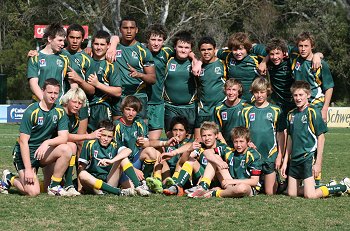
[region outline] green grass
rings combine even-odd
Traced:
[[[131,198],[112,196],[84,196],[73,198],[65,198],[49,197],[45,193],[35,198],[31,198],[19,195],[14,191],[9,195],[0,195],[0,230],[108,230],[150,230],[154,229],[165,230],[221,230],[233,229],[238,230],[317,230],[321,229],[334,230],[350,230],[350,196],[334,197],[325,199],[309,200],[301,198],[291,198],[284,196],[270,196],[260,195],[253,198],[231,199],[219,199],[215,198],[202,200],[154,195],[148,198],[135,197]],[[345,176],[350,176],[348,143],[350,139],[350,133],[348,129],[331,129],[326,135],[326,143],[322,173],[324,182],[334,178],[339,180]],[[18,134],[18,125],[0,125],[0,170],[7,168],[13,171],[11,152]]]

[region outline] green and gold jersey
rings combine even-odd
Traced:
[[[218,140],[216,142],[216,148],[214,148],[215,155],[219,155],[221,157],[226,156],[227,154],[232,152],[231,148],[226,145]],[[207,158],[204,156],[203,152],[207,149],[203,143],[202,146],[200,149],[193,150],[197,155],[197,159],[201,166],[205,168],[207,166],[208,162]]]
[[[222,60],[218,59],[216,61],[207,64],[203,64],[199,78],[198,90],[199,104],[199,116],[207,116],[212,114],[214,107],[221,103],[225,99],[225,95],[223,91],[225,80],[226,82],[226,66]]]
[[[80,120],[79,115],[74,114],[70,115],[67,114],[68,118],[68,129],[69,133],[73,134],[77,134],[79,126]]]
[[[225,49],[219,49],[217,53],[217,57],[224,61],[228,69],[228,78],[233,78],[242,82],[243,92],[242,99],[243,99],[249,102],[252,100],[252,95],[249,90],[251,85],[255,78],[259,76],[258,69],[258,56],[252,54],[247,56],[239,61],[235,59],[231,50]]]
[[[31,153],[37,149],[42,143],[48,139],[51,139],[54,134],[58,131],[68,130],[68,118],[63,108],[59,105],[54,104],[52,108],[48,112],[41,109],[38,102],[36,102],[30,105],[29,105],[23,115],[20,127],[20,132],[31,136],[28,142]]]
[[[124,123],[122,118],[119,119],[114,121],[115,125],[116,125],[115,132],[115,140],[117,143],[127,147],[131,149],[132,153],[129,157],[130,160],[133,160],[134,156],[141,150],[141,147],[137,146],[136,142],[138,137],[142,137],[147,138],[148,136],[148,127],[143,120],[144,119],[136,119],[133,123],[133,124],[129,126]]]
[[[241,115],[241,113],[243,109],[247,104],[244,100],[240,100],[240,102],[236,105],[231,107],[227,106],[225,102],[215,108],[214,113],[214,119],[215,123],[219,125],[219,130],[224,138],[227,144],[231,147],[233,147],[233,143],[231,139],[231,130],[236,127],[241,126],[242,126]]]
[[[156,72],[156,83],[152,85],[147,85],[148,104],[159,104],[164,102],[162,96],[164,86],[165,72],[166,66],[169,59],[175,54],[173,48],[168,47],[164,47],[157,53],[152,53],[154,61]]]
[[[293,75],[296,80],[303,80],[309,83],[311,88],[311,93],[310,102],[314,105],[322,105],[323,108],[324,99],[324,95],[325,91],[329,89],[334,87],[334,83],[328,64],[323,59],[321,62],[322,67],[321,67],[316,71],[312,71],[312,65],[311,61],[306,60],[299,56],[292,60],[292,65]]]
[[[100,82],[105,85],[119,87],[121,86],[119,68],[118,69],[116,63],[111,63],[105,60],[93,60],[92,66],[91,67],[88,72],[87,77],[88,75],[96,73],[97,76],[99,81]],[[106,105],[107,107],[111,106],[109,104],[110,96],[104,92],[96,88],[95,90],[95,94],[88,97],[89,102],[89,106],[100,104]]]
[[[233,152],[228,152],[223,158],[227,163],[229,167],[229,171],[232,178],[237,179],[248,179],[252,177],[250,176],[260,176],[262,168],[262,164],[261,157],[260,153],[254,149],[250,148],[248,148],[245,153],[239,153],[235,150],[233,148]]]
[[[121,150],[125,148],[126,147],[121,147],[119,148],[117,144],[113,141],[106,147],[104,147],[99,143],[98,139],[93,139],[95,140],[88,140],[84,141],[79,159],[79,163],[80,162],[86,165],[87,165],[86,170],[90,173],[96,175],[108,175],[112,167],[112,165],[108,166],[99,166],[98,164],[101,159],[113,159]]]
[[[139,42],[137,42],[133,45],[129,46],[125,46],[120,43],[117,46],[116,63],[117,63],[121,73],[121,80],[122,92],[123,96],[129,95],[133,95],[138,93],[145,94],[146,92],[146,84],[139,78],[134,78],[129,76],[130,70],[127,64],[135,68],[137,72],[144,73],[143,67],[154,66],[153,58],[151,52],[143,45]]]
[[[46,79],[53,78],[57,80],[61,84],[59,97],[57,103],[61,97],[65,92],[66,87],[66,83],[64,80],[68,70],[68,66],[70,65],[69,60],[67,56],[61,53],[52,54],[48,55],[43,53],[39,51],[39,55],[29,58],[28,63],[27,72],[27,76],[28,80],[32,78],[38,78],[38,84],[40,88],[42,88]],[[34,100],[39,101],[36,96],[32,95]]]
[[[313,158],[315,152],[317,148],[317,137],[322,134],[327,132],[327,127],[322,118],[320,110],[317,107],[309,106],[302,111],[300,111],[296,108],[289,112],[287,118],[287,132],[291,137],[292,141],[292,145],[291,160],[297,163],[301,163],[310,158]]]
[[[186,138],[178,144],[174,146],[165,147],[165,152],[170,152],[175,150],[181,147],[186,144],[186,143],[193,142],[193,139]],[[176,164],[180,158],[181,154],[179,154],[177,155],[172,157],[171,159],[167,160],[167,162],[170,168],[175,168]]]
[[[187,105],[195,103],[197,93],[196,86],[196,82],[195,78],[191,72],[191,61],[189,60],[182,61],[172,57],[167,63],[166,72],[163,95],[165,102],[174,105]]]
[[[274,162],[277,156],[278,150],[276,135],[276,132],[280,132],[284,130],[284,128],[279,120],[281,109],[277,106],[270,104],[263,108],[259,108],[255,106],[250,105],[243,108],[241,117],[243,126],[249,129],[251,138],[251,141],[256,145],[257,149],[262,156],[263,162]]]

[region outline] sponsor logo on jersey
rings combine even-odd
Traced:
[[[236,61],[234,59],[230,59],[229,65],[235,65]]]
[[[229,165],[232,166],[234,165],[234,158],[232,156],[232,160],[231,158]]]
[[[221,113],[222,119],[223,120],[227,120],[227,112],[223,112]]]
[[[39,66],[42,67],[46,66],[46,60],[44,59],[40,59],[39,62]]]
[[[133,135],[134,135],[135,138],[139,137],[138,136],[138,132],[136,130]]]
[[[201,69],[200,76],[204,76],[205,69]]]
[[[131,54],[134,59],[138,59],[138,55],[136,51],[132,51],[132,54]]]
[[[249,120],[251,121],[255,121],[255,113],[249,113]]]
[[[176,69],[176,64],[171,64],[170,67],[169,71],[175,71]]]
[[[103,67],[99,67],[99,69],[97,73],[99,75],[103,75],[104,70]]]
[[[205,165],[207,165],[208,161],[206,157],[204,155],[202,159],[202,164]]]
[[[121,57],[122,55],[122,50],[117,50],[116,53],[116,57]]]
[[[217,74],[219,75],[222,74],[222,71],[220,67],[215,67],[214,71],[216,75]]]
[[[303,115],[301,119],[302,123],[307,123],[307,115]]]
[[[295,66],[295,69],[298,70],[299,70],[301,65],[298,61]]]
[[[97,158],[98,154],[98,150],[94,150],[94,158]]]
[[[38,125],[43,125],[44,119],[43,117],[38,117],[38,123],[37,121]]]
[[[290,124],[293,124],[294,122],[294,117],[296,116],[292,115],[290,120]]]
[[[245,168],[245,160],[243,160],[245,159],[241,160],[240,166],[241,168]]]
[[[63,67],[63,61],[59,59],[57,60],[56,61],[57,66],[62,67]]]
[[[53,119],[52,119],[54,124],[56,124],[58,119],[57,115],[53,115]]]
[[[282,69],[283,71],[287,71],[288,70],[288,66],[283,66]]]
[[[270,113],[267,113],[267,119],[271,121],[272,121],[272,113],[268,112]]]
[[[110,151],[108,154],[109,159],[112,159],[112,153]]]

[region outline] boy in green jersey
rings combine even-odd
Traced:
[[[44,33],[43,38],[46,42],[44,49],[40,50],[38,56],[31,57],[28,61],[27,76],[29,83],[30,88],[33,94],[33,99],[37,101],[42,100],[43,96],[43,92],[42,90],[45,80],[49,78],[55,78],[60,84],[60,89],[59,94],[58,101],[64,93],[65,87],[64,79],[66,75],[68,70],[69,60],[66,55],[61,54],[61,50],[63,49],[66,35],[66,32],[62,26],[58,24],[51,24],[46,28]]]
[[[317,198],[326,197],[331,194],[342,192],[349,190],[350,184],[349,180],[344,179],[343,184],[327,186],[322,186],[318,188],[315,188],[315,179],[321,172],[325,139],[325,134],[327,131],[327,127],[322,118],[320,110],[316,107],[309,105],[309,99],[311,96],[311,89],[309,84],[305,81],[297,81],[291,86],[291,91],[297,108],[288,113],[287,122],[287,130],[288,134],[287,147],[281,171],[283,176],[288,178],[288,186],[287,191],[289,196],[302,196],[306,198]],[[299,187],[302,180],[304,184],[303,187]],[[289,172],[286,171],[288,163],[289,165]]]
[[[137,181],[137,177],[128,158],[131,153],[130,149],[119,145],[113,141],[113,136],[115,127],[112,121],[104,120],[99,123],[99,128],[103,128],[101,135],[98,139],[86,140],[84,143],[81,155],[79,158],[79,168],[80,172],[78,177],[83,187],[83,190],[87,192],[89,191],[95,194],[103,194],[105,192],[117,195],[128,196],[134,196],[137,192],[133,187],[121,190],[122,189],[117,188],[120,174],[124,171]]]
[[[271,195],[275,193],[277,188],[276,181],[276,174],[275,170],[280,168],[282,157],[282,153],[284,149],[284,134],[285,124],[281,123],[280,118],[281,109],[277,106],[272,104],[267,101],[268,96],[271,94],[271,86],[267,79],[262,77],[259,77],[252,82],[251,91],[255,97],[254,105],[247,105],[242,111],[242,125],[249,129],[250,131],[252,141],[261,155],[262,155],[262,172],[264,175],[264,186],[266,194]]]
[[[195,77],[191,72],[191,62],[189,59],[189,55],[192,50],[194,39],[189,31],[180,31],[175,36],[173,42],[176,53],[175,57],[173,57],[168,61],[166,69],[166,75],[164,83],[164,88],[163,95],[165,102],[165,112],[164,116],[165,122],[165,130],[168,132],[170,128],[170,123],[173,117],[178,116],[184,116],[188,119],[189,123],[190,134],[193,134],[195,122],[197,114],[197,102],[196,104],[197,86]]]
[[[227,66],[228,70],[228,78],[233,78],[237,80],[241,81],[243,88],[243,92],[242,99],[243,99],[249,102],[252,100],[252,95],[249,90],[252,83],[255,78],[259,76],[258,69],[258,57],[253,54],[249,54],[252,48],[252,43],[246,33],[238,32],[231,36],[228,42],[228,49],[219,49],[217,52],[217,57],[223,60]]]
[[[225,97],[224,91],[222,91],[224,84],[226,80],[226,66],[224,62],[215,56],[216,41],[211,37],[202,37],[198,43],[198,47],[201,53],[202,68],[198,80],[199,85],[198,88],[199,108],[198,113],[195,124],[195,139],[200,139],[200,126],[203,121],[212,121],[212,113],[215,107],[222,103]]]
[[[233,145],[231,137],[231,131],[232,129],[241,125],[241,113],[243,109],[246,104],[245,100],[241,99],[242,93],[242,85],[240,81],[231,78],[226,81],[224,85],[224,91],[226,98],[224,102],[220,105],[215,108],[213,117],[215,122],[219,126],[219,130],[218,139],[224,143],[228,144],[231,148]]]
[[[249,147],[250,138],[249,129],[242,127],[237,127],[232,130],[232,140],[234,144],[234,148],[231,152],[221,153],[222,160],[211,161],[207,153],[209,163],[203,175],[212,177],[217,174],[223,189],[209,191],[203,188],[199,188],[193,193],[187,195],[190,197],[195,198],[202,197],[206,198],[213,197],[234,197],[253,196],[257,194],[257,187],[259,184],[259,179],[262,167],[261,158],[260,154],[254,149]]]
[[[312,34],[308,32],[303,32],[297,36],[296,41],[299,52],[300,55],[294,59],[292,65],[293,75],[296,80],[305,80],[310,84],[311,88],[311,96],[309,100],[311,104],[316,106],[321,109],[322,118],[326,123],[327,119],[328,108],[331,100],[333,91],[334,85],[333,79],[330,71],[329,66],[323,59],[321,62],[321,66],[317,70],[313,70],[311,61],[314,56],[313,50],[315,46],[315,40]]]
[[[87,74],[88,76],[88,83],[95,87],[95,94],[88,97],[89,101],[89,106],[90,112],[88,128],[91,132],[92,131],[96,130],[98,122],[105,119],[111,119],[111,107],[117,107],[117,102],[121,95],[122,91],[119,73],[119,69],[116,64],[111,63],[106,60],[105,57],[107,50],[110,45],[110,36],[108,32],[104,31],[98,31],[94,36],[92,42],[93,57],[94,61],[92,65]]]
[[[31,196],[37,196],[40,192],[39,180],[37,176],[37,172],[38,168],[53,164],[53,175],[44,174],[44,178],[51,177],[51,182],[47,189],[49,195],[66,196],[67,192],[60,185],[63,176],[69,164],[71,156],[70,148],[67,144],[68,134],[68,119],[64,110],[61,106],[55,104],[60,92],[60,83],[56,80],[51,78],[44,81],[42,92],[42,101],[31,104],[26,110],[21,121],[20,131],[20,135],[13,152],[14,164],[18,172],[19,178],[16,178],[13,174],[8,172],[5,177],[7,186],[14,186],[23,194]],[[53,136],[56,131],[57,136]]]

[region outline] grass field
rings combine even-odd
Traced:
[[[350,230],[350,196],[335,197],[326,199],[308,200],[300,198],[290,198],[282,195],[274,196],[259,195],[253,198],[231,199],[194,199],[156,195],[146,198],[137,197],[129,198],[113,196],[84,196],[72,198],[49,197],[45,193],[35,198],[29,198],[13,192],[9,195],[0,194],[0,230],[134,230],[249,230]],[[324,182],[334,177],[337,181],[346,176],[350,176],[350,154],[349,149],[350,129],[330,129],[326,136],[326,143],[322,173]],[[7,168],[13,171],[11,152],[18,133],[18,125],[0,125],[0,170]]]

